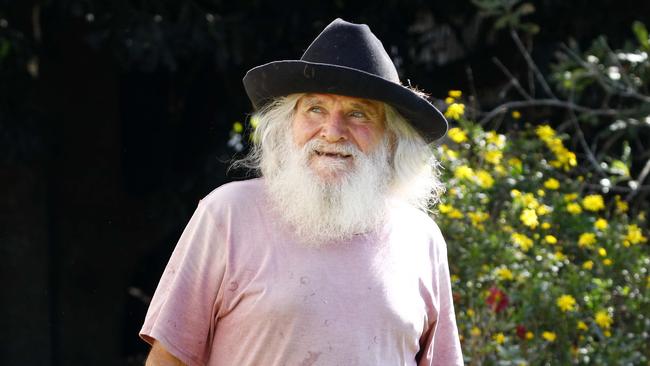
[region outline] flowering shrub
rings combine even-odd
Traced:
[[[446,100],[453,107],[447,116],[459,122],[449,131],[448,142],[438,147],[449,191],[437,208],[437,220],[447,239],[458,323],[467,365],[646,365],[650,359],[650,295],[650,260],[645,213],[632,214],[623,198],[587,190],[583,178],[576,173],[579,160],[563,144],[564,138],[548,125],[523,127],[507,136],[483,128],[465,119],[456,94]],[[512,117],[517,119],[522,115],[513,113]]]

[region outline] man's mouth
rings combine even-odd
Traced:
[[[338,152],[330,152],[324,151],[314,150],[315,154],[319,156],[321,156],[333,158],[349,158],[353,156],[350,154]]]

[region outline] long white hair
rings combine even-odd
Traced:
[[[432,205],[438,202],[440,196],[444,191],[444,187],[440,181],[439,163],[434,155],[433,150],[397,110],[388,104],[384,103],[386,119],[386,127],[389,144],[389,160],[391,171],[389,186],[392,197],[405,201],[417,208],[425,211]],[[249,152],[243,159],[237,160],[232,164],[233,168],[244,167],[258,171],[264,176],[270,176],[284,165],[286,158],[286,131],[290,131],[294,116],[296,103],[305,94],[292,94],[284,97],[277,98],[255,113],[252,117],[257,120],[257,126],[252,137],[254,143]]]

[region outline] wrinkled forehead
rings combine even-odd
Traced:
[[[370,99],[346,96],[335,94],[313,93],[306,93],[298,99],[297,104],[303,103],[307,105],[326,104],[333,104],[340,103],[341,105],[372,110],[378,112],[384,112],[384,103],[380,101]]]

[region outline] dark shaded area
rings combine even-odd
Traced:
[[[387,1],[368,3],[339,0],[330,2],[196,1],[0,1],[0,156],[0,255],[8,260],[0,269],[0,276],[6,288],[0,307],[0,365],[109,365],[140,364],[148,348],[136,336],[155,285],[177,239],[200,198],[219,185],[235,178],[224,173],[233,150],[226,144],[233,121],[243,121],[250,110],[240,79],[248,68],[273,60],[297,58],[315,35],[334,17],[370,24],[397,63],[403,78],[442,99],[449,89],[476,90],[485,106],[496,101],[495,91],[506,81],[490,61],[495,54],[516,72],[524,73],[524,65],[506,34],[493,32],[489,22],[479,18],[470,2]],[[629,38],[629,25],[634,19],[649,23],[650,5],[646,2],[570,1],[538,1],[537,12],[530,17],[542,30],[535,40],[534,54],[544,65],[560,42],[572,37],[584,43],[603,33],[615,44]],[[468,70],[472,70],[473,85],[468,81]]]

